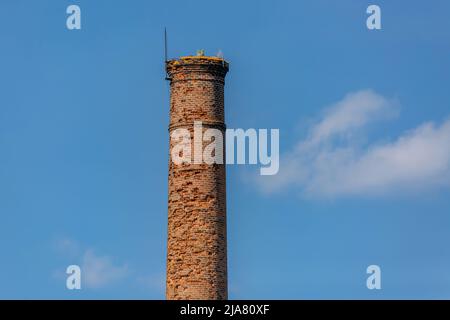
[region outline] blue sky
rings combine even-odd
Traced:
[[[450,26],[448,1],[382,1],[157,1],[3,0],[0,4],[0,268],[0,298],[87,298],[164,299],[167,209],[168,113],[168,84],[164,79],[163,29],[168,28],[170,58],[193,53],[199,48],[214,56],[220,49],[230,64],[226,87],[226,121],[229,128],[280,128],[280,175],[262,179],[254,166],[229,166],[227,177],[230,299],[388,298],[450,298],[450,189],[449,80]],[[81,291],[66,290],[64,271],[70,263],[88,268]],[[367,5],[377,3],[382,9],[382,30],[370,31],[365,27]],[[66,7],[72,3],[82,7],[82,30],[69,31],[66,27]],[[382,269],[382,290],[366,289],[366,268],[375,263]]]

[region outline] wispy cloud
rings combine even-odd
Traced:
[[[162,294],[164,294],[165,286],[165,274],[150,274],[152,275],[138,276],[136,280],[138,284],[146,288],[160,292]]]
[[[61,254],[68,257],[76,257],[80,255],[80,251],[81,249],[78,243],[69,238],[65,237],[61,238],[57,238],[59,239],[55,242],[56,246],[56,250]]]
[[[98,256],[92,249],[88,249],[83,255],[81,268],[83,276],[83,285],[89,288],[101,288],[117,282],[128,276],[129,272],[127,265],[118,265],[114,264],[111,257],[107,256]]]
[[[374,121],[394,117],[398,112],[397,103],[370,90],[365,90],[350,94],[326,110],[321,119],[311,126],[306,137],[298,142],[296,146],[281,158],[279,175],[269,177],[261,177],[263,191],[272,192],[291,187],[299,189],[306,195],[320,197],[333,197],[355,195],[378,195],[390,192],[402,192],[445,185],[449,185],[450,177],[450,119],[440,124],[426,122],[411,130],[405,132],[392,141],[381,143],[361,143],[361,138],[367,126]]]
[[[115,262],[112,256],[97,253],[93,248],[85,248],[77,242],[69,238],[65,237],[63,238],[59,238],[56,242],[56,248],[59,253],[68,259],[69,264],[75,264],[80,266],[81,272],[82,286],[85,288],[98,289],[112,285],[130,276],[130,271],[128,265]],[[59,270],[54,272],[55,278],[60,279],[65,278],[65,267]]]
[[[378,94],[371,90],[363,90],[358,92],[348,94],[340,101],[328,108],[323,113],[322,117],[310,130],[308,139],[300,143],[304,145],[306,142],[309,145],[321,143],[337,137],[344,138],[350,138],[350,136],[373,121],[388,119],[398,115],[398,111],[397,102],[392,99],[388,99]]]

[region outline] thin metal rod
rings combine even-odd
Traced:
[[[165,62],[169,61],[168,60],[167,55],[167,31],[165,27],[164,32],[164,38],[165,54]]]

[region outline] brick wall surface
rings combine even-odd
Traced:
[[[169,165],[168,230],[167,259],[166,298],[192,300],[227,299],[227,260],[226,225],[226,180],[225,165],[221,164],[174,164],[170,158]],[[224,131],[224,79],[228,69],[228,64],[220,58],[202,57],[186,57],[175,60],[168,61],[166,67],[171,86],[169,133],[178,128],[187,128],[191,133],[193,146],[193,135],[194,121],[202,121],[204,130],[211,127]],[[171,148],[178,141],[170,141]]]

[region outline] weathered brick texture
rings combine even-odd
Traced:
[[[168,234],[166,298],[192,300],[227,299],[227,251],[226,228],[226,181],[225,164],[188,164],[178,165],[169,160]],[[169,133],[178,128],[185,128],[190,130],[193,144],[194,121],[202,121],[204,131],[211,126],[224,132],[224,79],[228,69],[228,63],[216,57],[194,56],[168,61],[166,67],[171,87]],[[179,141],[170,141],[170,149]]]

